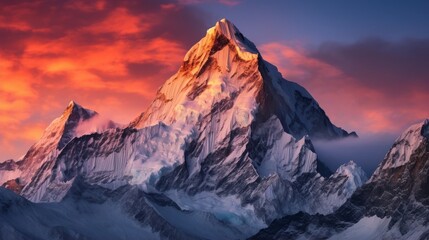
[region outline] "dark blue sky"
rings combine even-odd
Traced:
[[[232,21],[251,39],[257,44],[275,40],[280,41],[299,41],[305,44],[317,44],[327,41],[353,42],[359,39],[371,37],[378,37],[389,40],[399,40],[411,38],[429,38],[429,1],[342,1],[338,0],[328,1],[281,1],[269,0],[265,1],[251,0],[245,0],[235,6],[229,6],[216,3],[198,4],[194,6],[201,8],[208,14],[208,20],[211,24],[221,18],[226,17]]]

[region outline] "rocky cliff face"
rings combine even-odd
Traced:
[[[335,212],[326,216],[312,216],[303,213],[285,218],[277,221],[254,237],[256,239],[281,239],[285,237],[293,238],[306,237],[316,237],[338,239],[356,239],[360,238],[375,239],[385,238],[390,239],[426,239],[429,235],[428,217],[429,209],[429,188],[428,184],[429,168],[429,121],[427,120],[409,128],[397,139],[388,153],[369,181],[356,191],[348,201]],[[294,230],[299,227],[299,231]]]

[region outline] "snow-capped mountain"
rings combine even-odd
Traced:
[[[257,239],[292,239],[305,238],[356,239],[427,239],[429,235],[429,226],[428,222],[429,210],[429,183],[428,179],[429,173],[429,119],[408,128],[395,142],[390,150],[369,181],[356,191],[348,201],[335,212],[326,216],[317,215],[313,216],[302,213],[274,221],[269,228],[265,229],[252,238]]]
[[[115,127],[115,123],[107,120],[103,123],[94,120],[98,119],[99,115],[94,111],[82,107],[75,102],[71,101],[61,116],[53,121],[46,129],[38,142],[34,144],[24,156],[18,161],[9,160],[0,165],[1,180],[0,184],[4,184],[20,193],[21,188],[32,182],[35,175],[40,169],[48,170],[49,166],[59,153],[71,140],[77,136],[96,131],[102,131],[108,128]]]
[[[145,112],[136,119],[131,125],[138,128],[154,125],[161,121],[168,125],[172,124],[185,130],[190,131],[208,116],[223,115],[221,121],[229,124],[215,129],[221,137],[235,128],[246,127],[257,120],[264,121],[274,115],[279,119],[285,131],[300,140],[305,135],[322,138],[335,138],[349,136],[347,132],[333,125],[313,97],[302,87],[295,83],[285,80],[274,66],[264,60],[254,44],[250,41],[228,20],[222,19],[213,27],[208,30],[206,36],[191,48],[186,55],[178,72],[165,82],[158,92],[156,98]]]
[[[69,200],[83,198],[92,203],[111,201],[141,227],[148,229],[160,238],[189,239],[240,239],[248,237],[265,227],[277,218],[302,211],[312,214],[319,213],[328,214],[340,207],[366,179],[362,170],[352,162],[341,166],[332,176],[324,177],[318,170],[321,165],[311,142],[311,138],[330,139],[357,136],[333,125],[316,101],[302,86],[284,79],[274,66],[265,61],[255,46],[230,22],[223,19],[207,31],[207,35],[191,48],[178,72],[161,87],[149,108],[126,127],[108,129],[100,131],[85,127],[96,114],[71,102],[64,114],[50,125],[40,141],[32,147],[22,161],[21,174],[17,181],[24,187],[20,192],[23,196],[35,202],[51,202],[47,206],[66,206]],[[87,236],[84,232],[66,224],[65,229]],[[183,222],[194,223],[199,229],[191,228]]]
[[[424,122],[413,125],[410,127],[398,137],[384,160],[376,170],[371,178],[372,182],[388,177],[387,174],[394,169],[399,168],[407,164],[409,164],[411,157],[425,141],[429,136],[429,120],[424,121]]]

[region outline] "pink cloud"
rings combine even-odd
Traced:
[[[393,78],[379,79],[371,76],[379,76],[380,72],[387,71],[382,69],[368,73],[366,77],[372,77],[370,81],[361,79],[358,75],[351,74],[332,62],[326,61],[322,58],[314,57],[315,53],[304,49],[296,45],[275,42],[266,44],[260,47],[263,57],[277,66],[286,79],[297,82],[307,88],[316,99],[334,123],[349,130],[354,130],[360,133],[376,133],[399,132],[409,124],[429,117],[426,104],[429,100],[428,92],[423,88],[419,90],[414,88],[412,83],[403,82],[403,84],[390,85],[385,87],[381,84],[376,88],[371,81],[376,81],[388,83]],[[347,67],[358,69],[363,66],[356,66],[357,64],[364,65],[366,60],[354,62],[355,65]],[[405,91],[400,94],[392,95],[396,90],[401,89],[414,89],[413,91]],[[405,69],[402,74],[406,75],[409,70]],[[348,56],[344,56],[341,61],[346,61]],[[419,83],[417,79],[414,83],[417,87]]]

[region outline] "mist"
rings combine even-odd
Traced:
[[[123,127],[123,125],[114,122],[109,119],[104,117],[97,114],[95,116],[88,120],[84,121],[80,123],[79,124],[75,131],[77,137],[91,133],[97,132],[100,133],[110,128],[121,127]]]
[[[325,141],[317,140],[313,141],[313,144],[320,160],[328,166],[334,172],[339,166],[352,160],[358,164],[366,173],[369,178],[381,162],[398,136],[393,134],[374,134],[372,135],[364,135],[357,138],[349,138],[341,140],[335,140]]]

